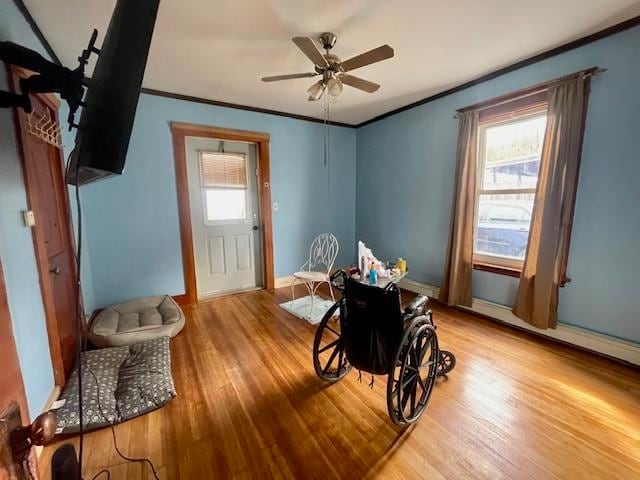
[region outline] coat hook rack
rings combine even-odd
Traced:
[[[61,136],[61,132],[58,125],[51,116],[48,109],[44,114],[40,115],[32,113],[27,113],[27,132],[45,142],[58,148],[62,148]]]

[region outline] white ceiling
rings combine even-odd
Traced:
[[[369,94],[345,86],[343,96],[332,106],[332,120],[355,124],[442,91],[497,69],[610,26],[640,14],[640,0],[261,0],[161,0],[160,8],[144,81],[145,87],[215,100],[322,118],[322,102],[307,102],[306,89],[315,79],[302,79],[268,84],[260,81],[261,76],[312,71],[311,63],[290,40],[292,36],[314,36],[326,30],[338,33],[338,43],[332,52],[344,59],[386,43],[395,48],[395,58],[351,72],[383,86],[377,93]],[[25,0],[25,4],[62,62],[73,68],[94,27],[104,34],[116,0]]]

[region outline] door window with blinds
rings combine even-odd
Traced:
[[[204,204],[204,220],[206,224],[217,224],[247,221],[248,174],[247,159],[245,154],[203,151],[199,151],[200,178]]]

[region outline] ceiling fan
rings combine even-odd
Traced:
[[[318,101],[326,90],[330,96],[335,97],[340,95],[345,84],[371,94],[379,89],[380,85],[346,73],[361,67],[394,57],[394,50],[388,45],[384,45],[344,61],[330,52],[337,40],[335,33],[325,32],[320,35],[318,39],[326,53],[322,53],[312,38],[306,37],[294,37],[292,40],[301,51],[313,62],[315,72],[262,77],[262,82],[267,82],[303,78],[309,78],[321,75],[322,79],[313,84],[307,91],[309,95],[308,101]]]

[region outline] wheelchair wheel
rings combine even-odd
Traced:
[[[395,424],[401,426],[406,426],[417,421],[425,410],[435,382],[439,357],[438,343],[435,330],[427,316],[423,315],[413,319],[403,334],[402,340],[396,351],[392,368],[390,369],[387,386],[387,404],[390,417]]]
[[[313,349],[313,354],[314,368],[318,376],[325,381],[332,383],[336,382],[345,376],[352,368],[347,359],[344,351],[345,347],[344,339],[341,333],[341,321],[335,322],[331,321],[332,317],[341,304],[342,300],[335,303],[327,312],[320,323],[316,332]]]
[[[437,369],[437,375],[442,376],[447,374],[452,371],[456,364],[456,359],[455,355],[451,352],[446,350],[440,350],[440,357]]]

